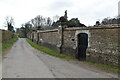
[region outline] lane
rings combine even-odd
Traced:
[[[33,50],[36,56],[38,56],[38,58],[46,64],[51,72],[53,73],[56,78],[119,78],[117,77],[119,76],[108,73],[98,70],[94,70],[89,68],[84,68],[83,66],[81,67],[77,65],[69,63],[68,61],[57,58],[43,53],[41,52],[43,54],[40,54],[40,52],[36,50]]]
[[[27,43],[25,39],[19,39],[16,44],[12,47],[11,51],[6,55],[4,60],[3,61],[3,77],[6,78],[108,78],[112,77],[105,74],[86,69],[82,67],[77,66],[66,61],[49,55],[43,53],[33,48]]]
[[[33,52],[30,45],[24,40],[26,39],[19,39],[15,45],[13,46],[11,50],[8,54],[3,61],[3,77],[6,78],[47,78],[45,77],[50,78],[54,78],[54,77],[46,65],[41,61],[34,55],[33,56]]]

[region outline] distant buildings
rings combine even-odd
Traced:
[[[118,3],[118,15],[120,19],[120,0]]]

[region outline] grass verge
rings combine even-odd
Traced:
[[[115,73],[120,72],[120,68],[116,67],[103,64],[101,64],[90,62],[84,62],[85,64],[89,64],[102,69],[110,71],[115,72]]]
[[[18,39],[19,38],[14,38],[12,39],[7,42],[2,43],[2,53],[3,53],[10,48]],[[3,55],[4,55],[5,54],[3,54]]]
[[[37,44],[28,39],[26,39],[29,44],[36,49],[48,54],[53,56],[61,58],[70,60],[71,59],[75,59],[75,58],[71,56],[67,56],[63,54],[58,53],[50,49],[43,46]]]

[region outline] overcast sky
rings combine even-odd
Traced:
[[[74,18],[78,18],[80,21],[82,23],[88,26],[90,25],[94,25],[97,19],[98,20],[102,21],[101,20],[106,17],[116,17],[118,14],[118,1],[120,1],[120,0],[0,0],[0,28],[2,28],[4,27],[5,17],[7,16],[11,16],[13,17],[15,22],[15,26],[16,28],[21,27],[21,24],[26,22],[30,20],[38,15],[41,15],[45,17],[49,17],[54,18],[52,17],[56,15],[63,16],[66,9],[68,12],[68,19]]]

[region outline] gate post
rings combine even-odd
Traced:
[[[63,41],[63,33],[64,29],[63,26],[59,26],[58,31],[60,38],[59,36],[60,39],[58,47],[59,47],[59,53],[62,53]]]

